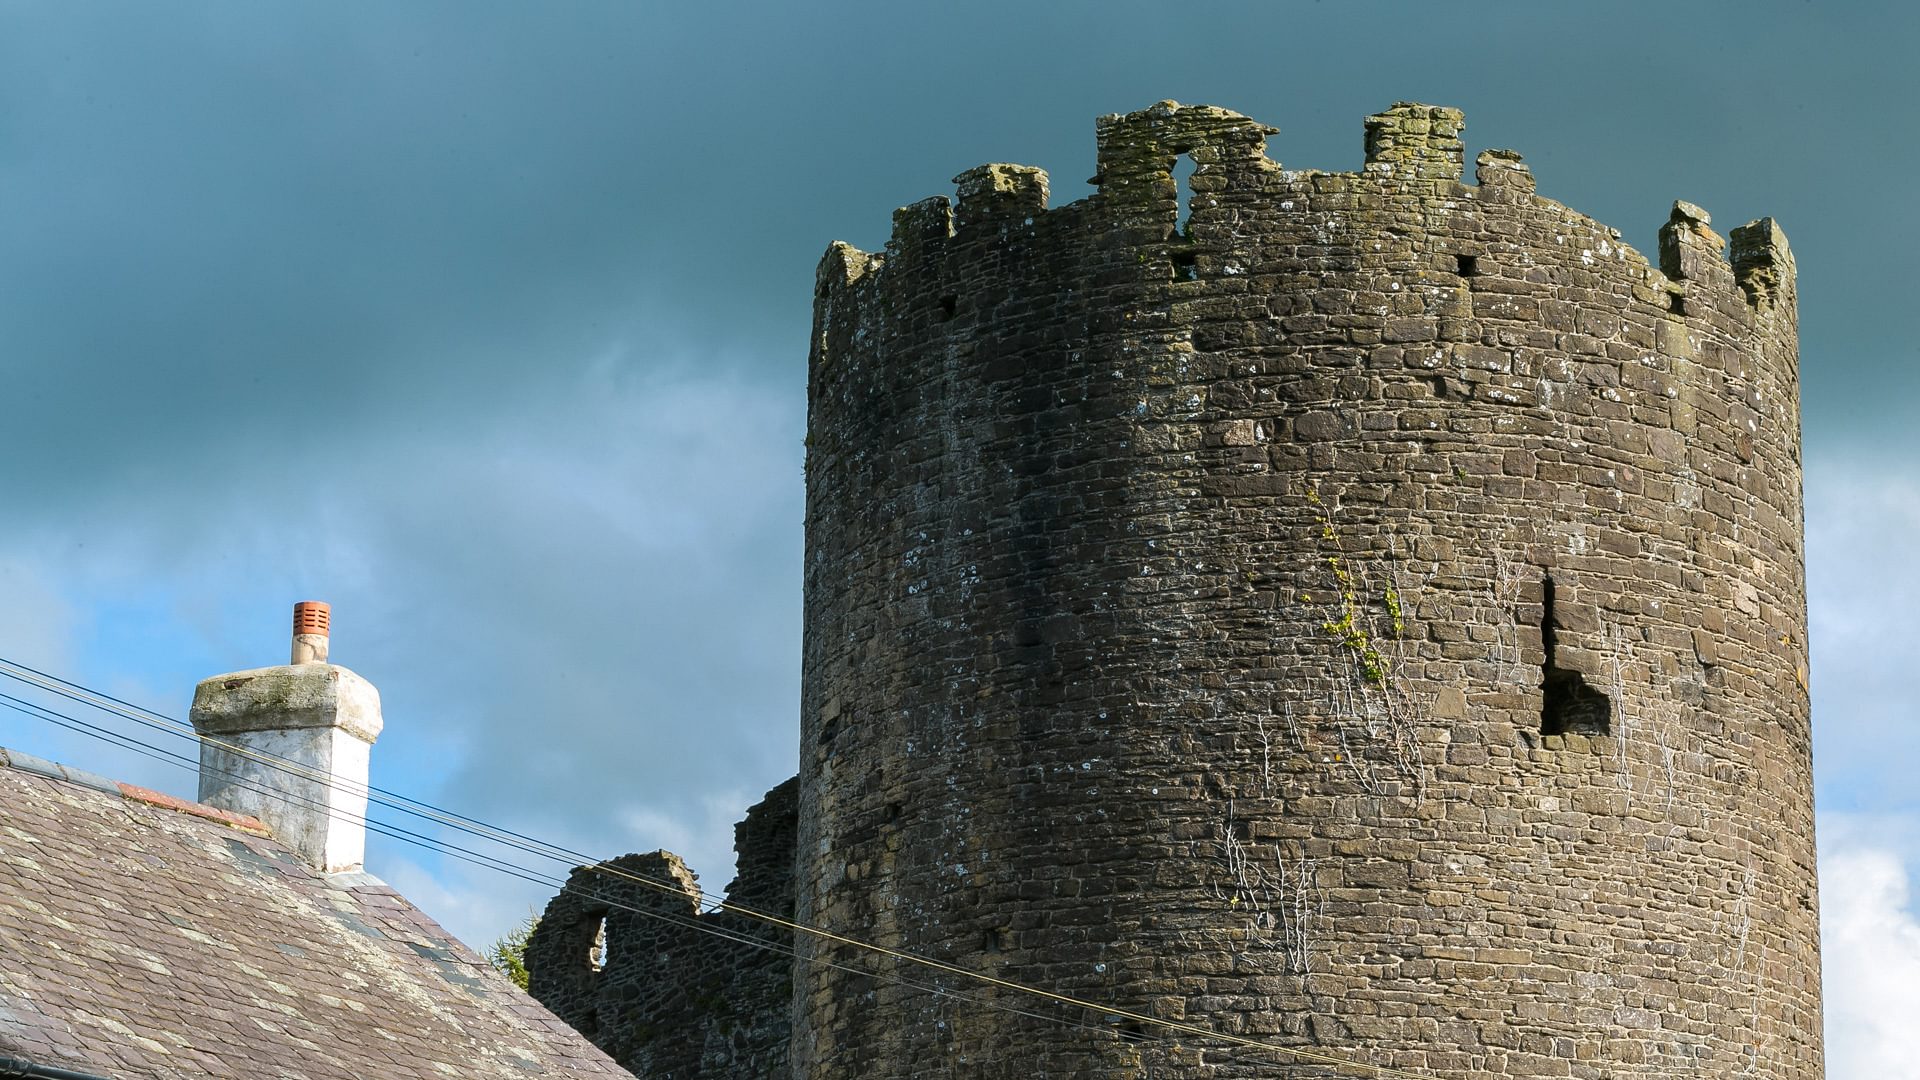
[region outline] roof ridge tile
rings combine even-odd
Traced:
[[[187,800],[148,788],[118,781],[112,789],[126,798],[164,809],[182,813],[216,822],[263,837],[271,837],[272,833],[269,827],[257,818]]]
[[[64,781],[112,794],[119,794],[118,785],[107,778],[16,750],[0,749],[0,762],[17,770],[51,779]]]
[[[264,837],[272,837],[272,831],[257,818],[224,810],[140,786],[121,782],[17,750],[0,747],[0,766],[58,781],[62,781],[157,807],[209,820]]]

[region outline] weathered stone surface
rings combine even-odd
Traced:
[[[792,1001],[792,933],[738,911],[702,911],[702,895],[694,874],[674,854],[633,854],[573,872],[564,891],[549,903],[525,951],[532,995],[637,1076],[672,1078],[763,1078],[787,1075]],[[796,780],[775,787],[736,828],[737,873],[725,897],[732,906],[788,920],[792,918]]]
[[[1807,714],[1793,262],[1770,220],[1736,230],[1732,262],[1702,211],[1682,203],[1660,235],[1660,270],[1604,226],[1540,196],[1516,153],[1487,152],[1465,185],[1457,111],[1402,104],[1368,121],[1366,167],[1350,175],[1282,170],[1263,155],[1270,129],[1228,111],[1165,103],[1099,122],[1098,194],[1048,210],[1039,172],[1005,165],[964,173],[959,208],[939,197],[901,211],[884,254],[835,245],[821,265],[811,368],[798,910],[801,920],[978,971],[1121,1008],[1436,1075],[1526,1077],[1747,1075],[1812,1080],[1820,1074],[1819,990]],[[1172,1039],[839,947],[799,941],[793,1062],[799,1077],[1269,1077],[1278,1057]],[[1174,165],[1193,160],[1191,206],[1179,205]]]
[[[375,742],[382,729],[380,700],[376,687],[352,671],[337,665],[321,663],[277,666],[229,673],[204,680],[197,685],[189,717],[197,730],[210,734],[225,735],[267,730],[341,727],[367,742]]]
[[[331,872],[360,869],[364,858],[370,749],[383,726],[378,690],[344,666],[315,662],[240,671],[203,680],[197,685],[189,717],[200,736],[199,800],[207,804],[262,819],[316,869]]]

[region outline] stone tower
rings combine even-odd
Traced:
[[[1119,1015],[1137,1013],[1376,1065],[1448,1077],[1821,1076],[1819,977],[1807,694],[1793,257],[1770,219],[1733,229],[1731,255],[1699,207],[1677,203],[1652,266],[1613,230],[1541,196],[1518,154],[1488,150],[1465,183],[1458,111],[1404,103],[1368,120],[1360,173],[1287,171],[1264,156],[1270,129],[1231,111],[1169,103],[1099,121],[1097,194],[1053,209],[1039,169],[989,164],[958,176],[958,202],[938,196],[899,211],[884,254],[834,244],[820,269],[811,360],[803,720],[796,896],[798,920],[1113,1009],[1089,1012],[800,938],[792,1055],[799,1077],[1240,1077],[1327,1074],[1286,1054],[1197,1040]],[[1174,177],[1191,166],[1189,206]]]

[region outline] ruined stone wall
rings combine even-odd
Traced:
[[[811,367],[798,917],[804,921],[1115,1008],[1439,1076],[1746,1076],[1811,1080],[1821,1072],[1792,257],[1771,220],[1734,229],[1731,257],[1702,210],[1679,203],[1652,266],[1615,231],[1540,196],[1518,155],[1490,150],[1464,184],[1458,112],[1404,104],[1368,120],[1362,172],[1289,172],[1265,158],[1266,128],[1226,110],[1168,104],[1100,121],[1097,195],[1051,210],[1041,171],[998,164],[962,174],[957,205],[937,197],[899,211],[883,254],[834,245],[819,273]],[[794,1065],[799,1077],[1239,1077],[1293,1075],[1284,1055],[1227,1048],[802,940],[802,955],[875,973],[800,965]],[[1191,161],[1191,208],[1179,204],[1174,169]],[[965,998],[897,985],[893,976],[937,983]]]
[[[656,851],[577,869],[546,909],[524,952],[533,996],[637,1076],[667,1080],[753,1080],[787,1075],[792,993],[792,935],[748,916],[728,911],[701,912],[701,892],[694,875],[676,855]],[[772,790],[736,828],[737,876],[726,892],[730,904],[791,919],[797,783],[791,780]],[[642,885],[635,877],[676,887],[670,892]]]

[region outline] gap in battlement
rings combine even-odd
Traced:
[[[1180,213],[1176,226],[1176,234],[1182,237],[1190,237],[1193,208],[1193,194],[1190,182],[1197,166],[1190,155],[1183,153],[1176,159],[1173,174],[1177,189],[1177,197]]]
[[[1488,149],[1508,144],[1483,141],[1470,136],[1463,130],[1460,137],[1462,152],[1462,171],[1460,182],[1470,187],[1480,187],[1475,165],[1480,153]],[[1473,130],[1469,124],[1467,130]]]

